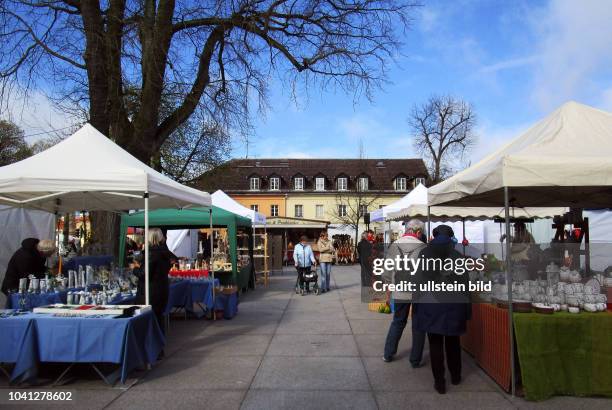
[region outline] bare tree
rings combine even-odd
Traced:
[[[0,166],[4,166],[24,159],[32,155],[32,151],[25,139],[24,132],[15,124],[9,121],[4,120],[0,120]]]
[[[433,96],[424,105],[415,105],[409,119],[409,123],[413,134],[415,148],[429,161],[430,173],[434,184],[441,181],[453,173],[457,165],[463,161],[464,154],[472,147],[476,140],[476,136],[474,130],[476,122],[476,117],[470,104],[462,100],[449,96]]]
[[[369,186],[362,186],[359,179],[361,177],[367,178],[367,163],[362,140],[359,140],[359,162],[358,173],[352,177],[353,181],[347,181],[348,185],[346,190],[338,190],[336,197],[336,207],[333,213],[334,218],[343,226],[354,230],[355,236],[353,253],[356,254],[356,246],[358,241],[359,229],[360,225],[364,219],[364,215],[370,211],[373,204],[376,203],[380,196],[378,193],[369,190]]]
[[[162,170],[162,162],[158,154],[171,135],[195,113],[236,133],[247,134],[250,128],[251,108],[265,109],[267,85],[274,77],[278,78],[296,94],[312,86],[337,87],[358,95],[370,96],[372,89],[381,85],[385,77],[385,66],[398,50],[400,36],[407,27],[413,4],[408,0],[215,0],[208,2],[185,0],[0,0],[0,60],[1,98],[11,91],[27,92],[33,89],[51,89],[50,95],[64,108],[83,114],[92,125],[144,162]],[[164,107],[163,96],[172,96],[170,107]]]

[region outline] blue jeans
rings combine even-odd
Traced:
[[[332,266],[331,262],[320,262],[320,269],[321,273],[320,278],[320,287],[322,290],[329,291],[330,289],[330,280],[331,266]]]
[[[384,357],[389,359],[397,353],[398,346],[399,342],[407,323],[408,316],[410,311],[411,303],[394,302],[395,309],[394,314],[386,339],[384,351]],[[412,329],[412,347],[410,357],[410,361],[413,366],[418,366],[422,359],[423,352],[425,341],[425,333],[420,332],[413,328]]]

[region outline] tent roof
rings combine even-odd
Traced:
[[[450,220],[462,219],[475,220],[483,220],[492,219],[498,216],[504,216],[504,208],[500,206],[490,207],[437,206],[430,206],[430,216],[437,219]],[[427,217],[428,209],[428,189],[424,185],[419,186],[399,202],[407,198],[418,189],[414,196],[405,201],[408,205],[404,207],[387,213],[386,220],[402,220],[414,217]],[[560,207],[540,207],[536,208],[511,208],[511,216],[515,217],[534,218],[546,218],[565,213],[568,208]]]
[[[149,211],[149,225],[153,227],[169,226],[186,228],[187,227],[205,227],[209,226],[209,207],[194,207],[196,208],[176,209],[158,209],[153,211]],[[218,226],[229,226],[234,220],[237,226],[251,226],[251,220],[221,208],[213,206],[212,213],[213,225]],[[144,212],[140,211],[134,213],[122,215],[122,225],[130,227],[140,227],[144,226]]]
[[[565,206],[598,208],[607,207],[612,203],[612,114],[574,102],[568,102],[529,129],[525,133],[472,166],[429,189],[429,205],[448,204],[470,206],[501,206],[504,202],[504,187],[509,187],[511,206]]]
[[[241,216],[248,218],[256,225],[262,225],[266,223],[266,217],[262,214],[246,207],[236,201],[221,190],[216,190],[211,196],[213,205],[217,207],[222,208]]]
[[[383,221],[387,218],[389,214],[408,207],[413,204],[427,204],[427,188],[422,184],[420,184],[402,198],[388,205],[374,211],[370,213],[370,222],[376,222]]]
[[[190,205],[211,205],[210,194],[180,184],[152,169],[114,143],[89,124],[85,124],[76,133],[54,146],[38,154],[16,163],[0,168],[0,204],[38,209],[54,212],[66,212],[82,210],[122,210],[143,208],[143,193],[149,192],[149,204],[150,208],[171,207],[182,207]]]

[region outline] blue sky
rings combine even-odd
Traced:
[[[469,158],[473,162],[519,133],[566,101],[573,100],[612,111],[612,5],[606,1],[497,1],[463,0],[459,1],[425,1],[404,41],[403,56],[390,66],[390,84],[382,91],[375,93],[373,103],[362,97],[355,105],[353,96],[341,93],[312,91],[309,97],[296,106],[280,83],[274,84],[270,94],[271,109],[264,119],[259,120],[248,151],[249,157],[356,157],[360,138],[368,157],[405,157],[418,156],[413,150],[406,117],[413,105],[424,101],[432,94],[451,94],[471,102],[478,116],[478,143]],[[233,156],[246,156],[246,150],[242,143],[235,143]]]
[[[273,82],[269,93],[271,109],[255,123],[256,128],[248,150],[249,157],[356,157],[361,139],[368,157],[398,158],[419,156],[413,149],[407,122],[408,113],[414,104],[424,102],[431,94],[451,94],[472,103],[478,116],[478,143],[468,157],[472,163],[519,133],[566,101],[573,100],[612,111],[612,7],[609,0],[570,1],[472,0],[437,1],[422,0],[424,5],[415,13],[412,28],[405,35],[402,56],[388,66],[390,83],[381,91],[375,93],[373,103],[364,98],[355,101],[353,95],[313,90],[296,105],[280,82]],[[42,94],[35,93],[25,106],[16,101],[11,116],[28,134],[63,128],[75,121],[55,111]],[[232,157],[244,157],[248,151],[241,141],[235,140]]]

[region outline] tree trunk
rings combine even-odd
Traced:
[[[120,215],[116,213],[103,211],[94,211],[89,213],[91,226],[91,238],[89,242],[86,246],[86,253],[89,255],[111,255],[117,258],[119,251]]]
[[[68,244],[69,240],[70,226],[70,213],[69,213],[64,214],[63,233],[62,231],[63,237],[63,243],[64,249],[67,249]]]

